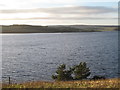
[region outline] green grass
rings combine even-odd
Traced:
[[[33,82],[29,82],[18,84],[13,84],[9,85],[7,84],[3,84],[3,88],[120,88],[118,84],[119,84],[119,81],[120,79],[114,78],[116,79],[112,79],[98,80],[88,80],[74,81],[61,81],[49,82],[39,81]]]

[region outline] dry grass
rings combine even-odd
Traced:
[[[3,88],[120,88],[119,85],[120,81],[119,83],[120,77],[119,79],[115,78],[116,79],[112,79],[100,80],[88,80],[74,81],[63,81],[49,82],[43,82],[45,81],[41,82],[43,81],[33,82],[28,82],[20,84],[16,84],[6,85],[4,83]]]

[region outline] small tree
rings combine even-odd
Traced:
[[[73,70],[74,78],[76,80],[86,79],[90,74],[90,70],[87,66],[85,62],[80,62],[80,64],[79,65],[75,65],[73,68],[74,72]]]
[[[67,65],[63,64],[61,65],[57,68],[56,75],[52,75],[52,78],[59,81],[64,81],[72,79],[72,75],[71,77],[72,71],[70,70],[66,70],[66,66]]]
[[[52,75],[52,78],[59,81],[73,80],[77,80],[86,79],[90,74],[90,70],[87,66],[85,62],[80,62],[80,64],[78,65],[73,66],[75,67],[69,68],[69,70],[66,70],[66,65],[64,64],[60,65],[57,69],[55,75]]]
[[[104,76],[97,75],[93,76],[92,80],[104,79],[105,79],[105,76]]]
[[[65,74],[66,80],[73,80],[72,74],[73,72],[71,68],[70,69],[65,71]]]

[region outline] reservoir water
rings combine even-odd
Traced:
[[[87,62],[87,64],[91,71],[91,77],[95,75],[103,75],[107,78],[113,78],[118,77],[118,32],[116,31],[109,31],[107,32],[91,32],[71,33],[41,33],[21,34],[3,34],[2,37],[2,78],[3,82],[8,82],[8,78],[10,75],[12,83],[13,82],[18,82],[33,81],[37,81],[41,80],[46,81],[50,81],[52,80],[51,75],[55,73],[57,66],[64,63],[65,64],[69,67],[77,64],[80,62]]]

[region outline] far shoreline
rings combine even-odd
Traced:
[[[67,34],[74,33],[89,33],[102,32],[118,32],[116,31],[95,31],[91,32],[52,32],[46,33],[48,32],[44,33],[38,33],[40,32],[36,33],[38,32],[34,33],[35,32],[31,33],[33,32],[29,33],[0,33],[0,35],[20,35],[24,34],[22,35],[26,34],[24,35],[31,34],[62,34],[69,33]]]
[[[59,26],[61,25],[55,26],[39,26],[25,25],[12,25],[8,26],[2,26],[2,30],[1,30],[0,34],[5,34],[3,33],[8,34],[21,34],[25,33],[23,34],[32,33],[71,33],[86,32],[95,32],[110,31],[118,31],[118,27],[116,26],[105,26],[91,25],[93,26],[89,25],[68,25],[70,26],[66,25],[63,25]]]

